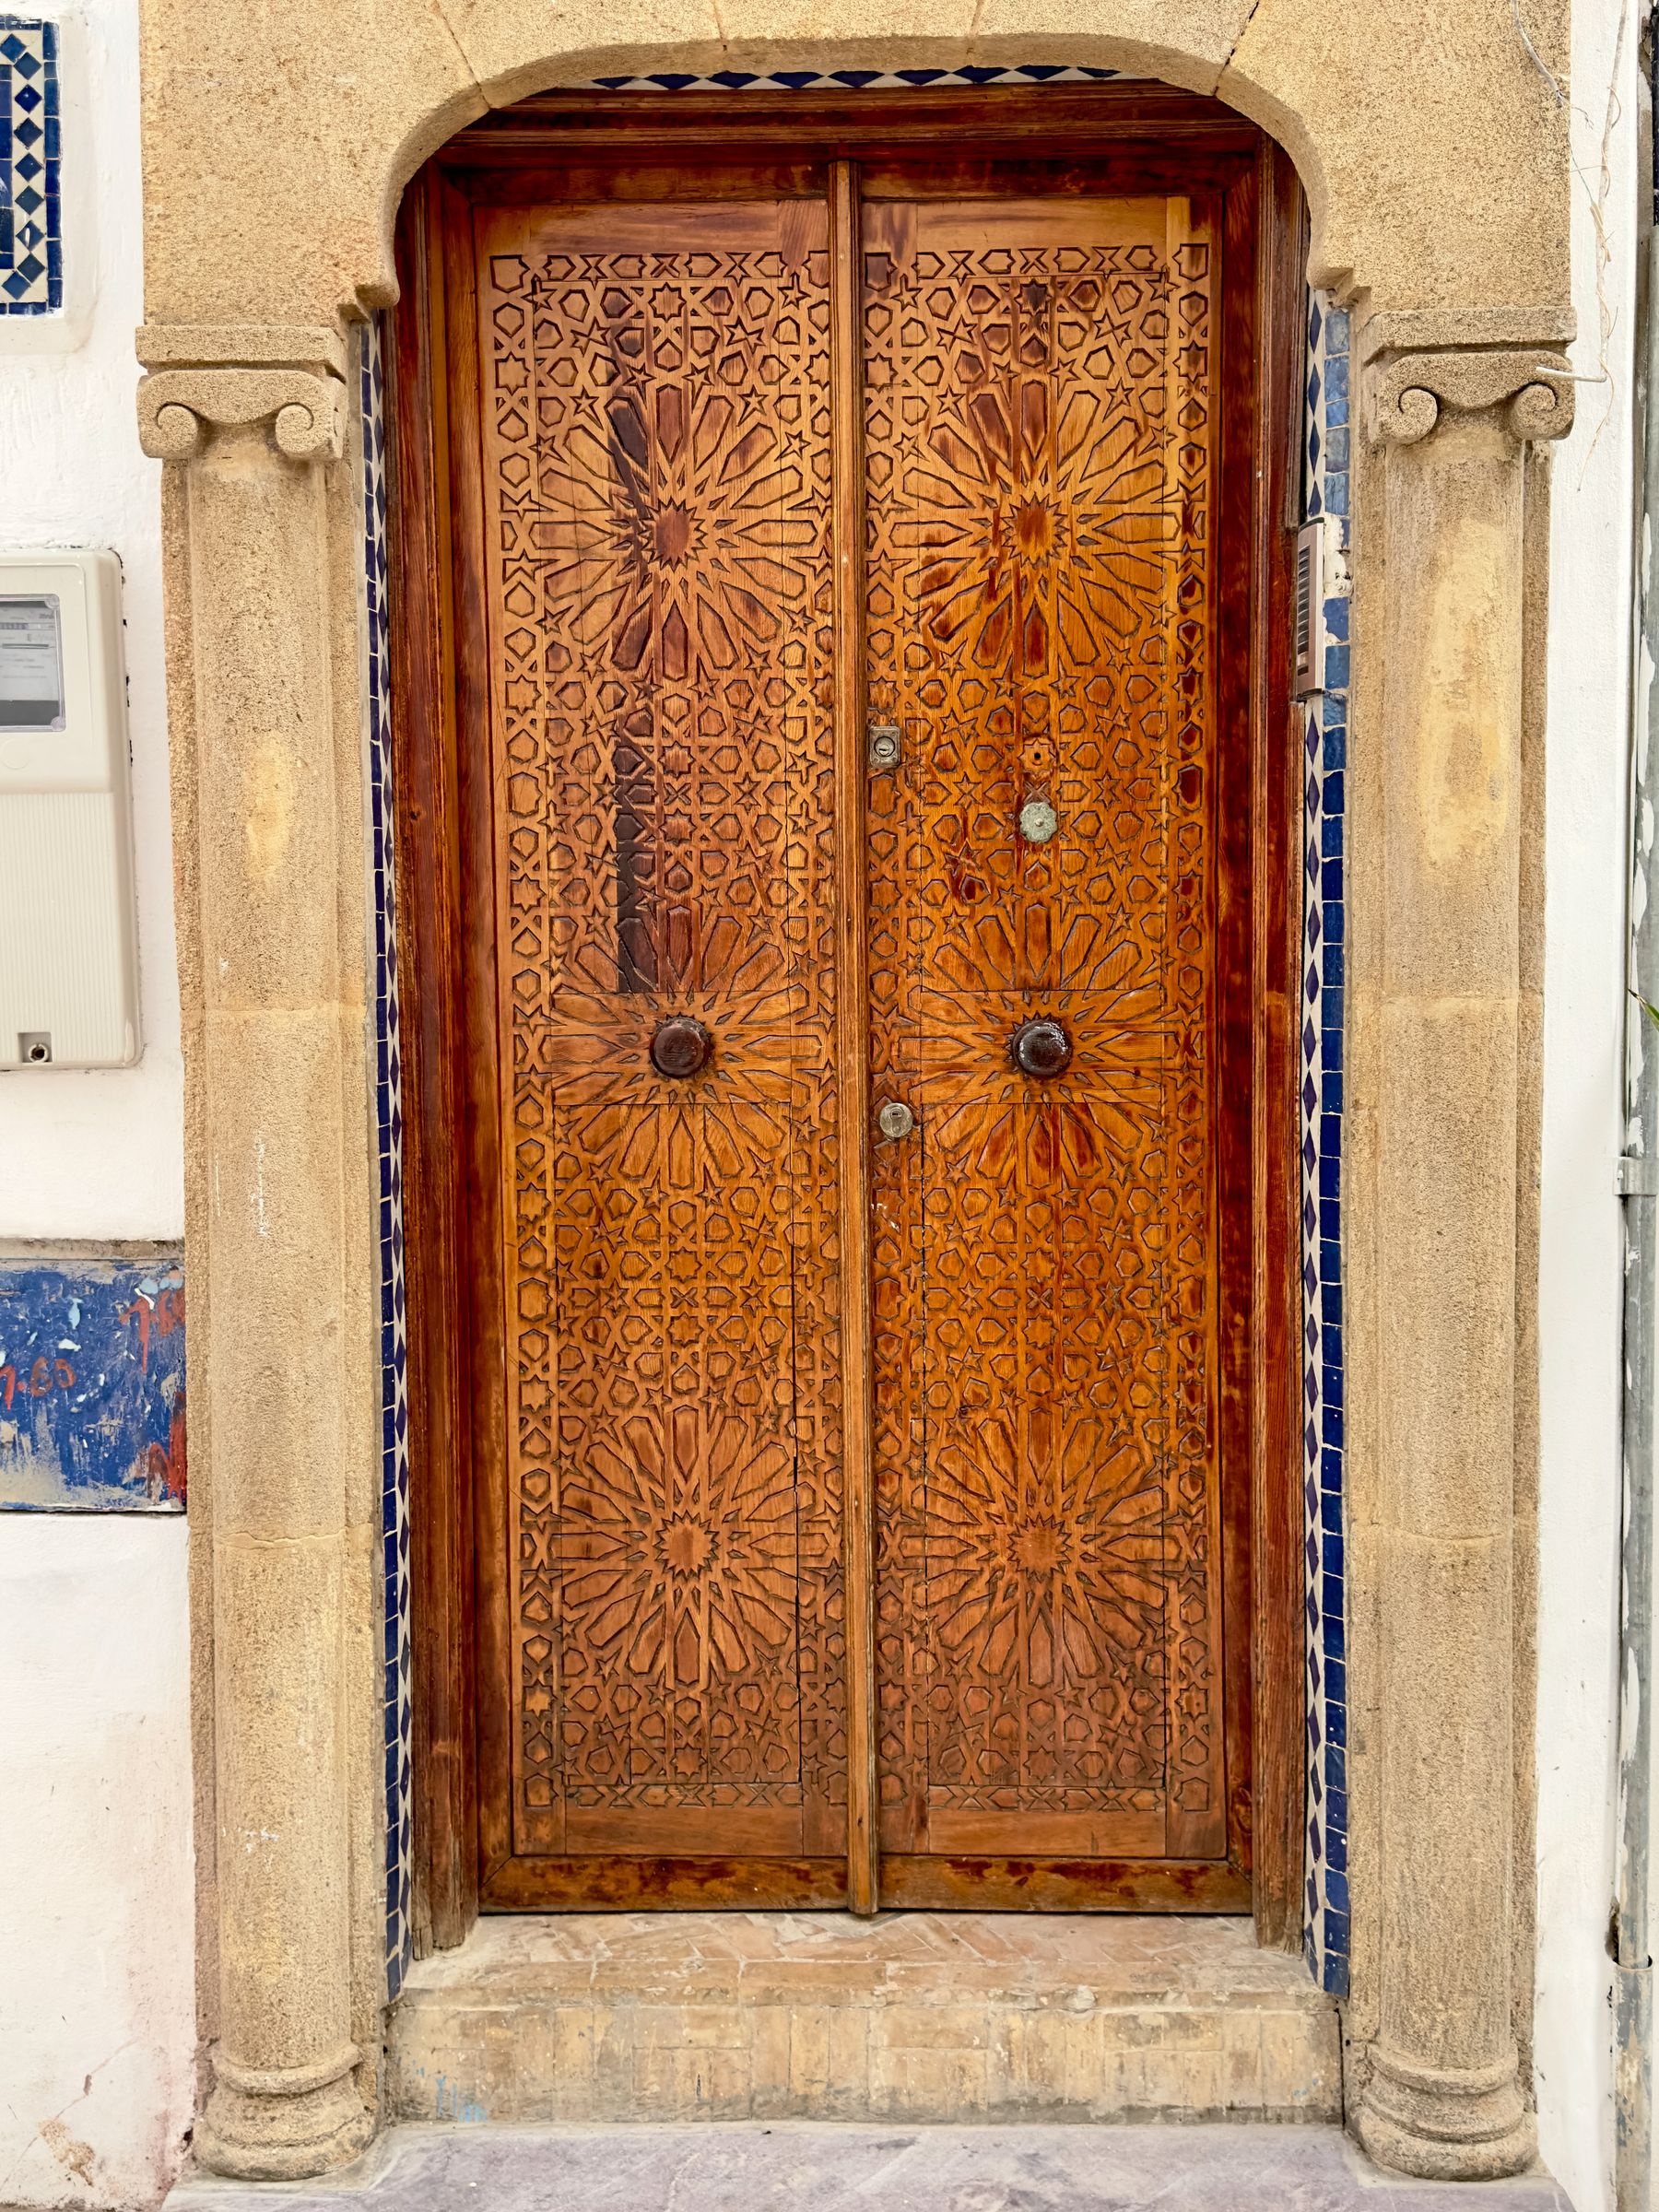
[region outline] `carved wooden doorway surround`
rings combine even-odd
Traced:
[[[1300,1866],[1300,1659],[1292,1281],[1294,974],[1283,553],[1296,375],[1296,212],[1287,170],[1246,125],[1206,101],[1146,88],[806,102],[545,96],[464,133],[410,191],[393,356],[409,1149],[420,1917],[440,1942],[484,1907],[847,1903],[1240,1910],[1286,1929]]]

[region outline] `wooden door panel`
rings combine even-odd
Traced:
[[[551,93],[464,131],[411,183],[398,218],[399,300],[388,360],[395,778],[410,1247],[417,1924],[442,1944],[487,1909],[864,1903],[872,1873],[869,1488],[877,1489],[883,1905],[1236,1911],[1253,1897],[1269,1941],[1295,1926],[1302,1766],[1296,1345],[1299,729],[1286,678],[1305,229],[1290,165],[1235,114],[1169,88],[672,100]],[[951,340],[903,395],[903,437],[861,451],[861,369],[882,381],[881,344],[863,359],[861,221],[873,253],[912,266],[925,202],[928,252],[968,257],[1149,253],[1177,290],[1206,294],[1208,391],[1178,446],[1202,449],[1203,483],[1165,470],[1166,499],[1069,497],[1100,526],[1078,577],[1035,539],[1043,487],[1022,515],[987,493],[1018,448],[1077,476],[1084,448],[1061,422],[1053,359],[968,393],[960,371],[981,339],[1021,351],[1016,261],[904,289],[906,345]],[[1115,803],[1081,843],[1069,830],[1124,771],[1088,759],[1077,720],[1205,700],[1200,1015],[1166,946],[1177,918]],[[1112,620],[1180,644],[1122,524],[1178,511],[1203,547],[1203,631],[1195,662],[1130,669]],[[1136,1331],[1166,1335],[1182,1271],[1164,1233],[1193,1127],[1217,1156],[1219,1258],[1166,1372],[1135,1364]],[[981,1049],[1039,1001],[1065,1012],[1078,1054],[1064,1081],[1016,1112],[1005,1061]],[[1143,368],[1124,349],[1137,316],[1173,394],[1193,349],[1147,324],[1145,300],[1113,303],[1107,393],[1073,373],[1063,399],[1133,418]],[[719,1003],[716,1065],[667,1087],[639,1058],[659,1014]],[[736,518],[720,471],[753,429],[775,426],[792,489]],[[1067,830],[1040,856],[1007,834],[1032,756]],[[837,1063],[923,1111],[914,1143],[884,1143]],[[865,697],[900,714],[905,779],[862,774]],[[963,1538],[952,1499],[1013,1525],[1018,1571]],[[974,755],[912,782],[943,700]],[[866,459],[877,666],[857,638]],[[1055,1523],[1125,1624],[1067,1583]],[[1205,1477],[1224,1492],[1225,1636]],[[1088,1647],[1106,1648],[1122,1712],[1084,1682]],[[1153,1435],[1145,1396],[1209,1401]],[[717,577],[692,523],[713,509],[730,557]],[[940,1295],[949,1265],[971,1285],[972,1325]],[[893,535],[895,468],[910,471],[908,535]],[[765,319],[805,300],[806,347]],[[863,901],[875,1001],[833,985],[864,971]],[[1053,1726],[1041,1676],[1059,1675],[1071,1711]],[[1077,1473],[1127,1455],[1116,1492]],[[873,1439],[865,1441],[865,1348],[876,1368]],[[1171,247],[1206,245],[1208,269],[1179,269]],[[741,429],[715,425],[710,403],[735,395]]]
[[[912,1105],[919,1130],[876,1151],[874,1264],[883,1850],[905,1856],[1219,1859],[1227,1853],[1216,1347],[1212,572],[1216,422],[1209,392],[1218,238],[1212,210],[1182,199],[1030,201],[872,204],[865,234],[870,712],[901,727],[903,766],[872,781],[869,841],[872,1060],[877,1093]],[[1016,1071],[1007,1040],[1030,1017],[1063,1020],[1073,1056],[1046,1081]],[[1029,801],[1053,807],[1059,834],[1035,842],[1017,826]]]
[[[888,157],[865,199],[848,160],[787,170],[574,166],[512,206],[473,180],[465,262],[478,433],[472,577],[484,627],[493,851],[471,853],[493,904],[499,1134],[504,1424],[485,1614],[493,1642],[486,1900],[495,1906],[863,1902],[873,1866],[862,1814],[875,1772],[880,1900],[900,1904],[1235,1906],[1249,1894],[1243,1675],[1223,1631],[1223,1459],[1241,1433],[1218,1352],[1241,1246],[1218,1179],[1225,1088],[1243,1066],[1218,1001],[1241,976],[1235,848],[1218,834],[1241,791],[1219,663],[1241,636],[1220,584],[1241,480],[1220,421],[1223,191],[1148,191],[976,157],[951,194]],[[1012,1064],[1012,1032],[1040,1015],[1065,1024],[1070,1060],[1047,1080]],[[653,1064],[668,1017],[701,1024],[710,1056],[684,1078]],[[863,776],[860,708],[902,733],[899,771]],[[888,1141],[860,1117],[890,1098],[914,1110],[913,1134]],[[1228,1606],[1238,1603],[1239,1500],[1229,1490]],[[859,1540],[866,1481],[875,1488],[873,1568]]]
[[[834,1155],[833,783],[830,628],[827,221],[823,200],[481,209],[476,217],[485,482],[485,580],[492,671],[507,1324],[512,1847],[554,1861],[837,1858],[845,1848]],[[692,1017],[713,1041],[707,1065],[683,1079],[657,1072],[651,1041],[665,1017]]]

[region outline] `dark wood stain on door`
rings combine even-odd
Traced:
[[[1252,488],[1255,246],[1230,210],[1255,194],[1260,154],[1225,142],[1173,168],[1152,146],[1033,160],[1021,110],[975,104],[1018,136],[940,159],[838,132],[818,162],[730,147],[700,166],[641,159],[661,110],[579,105],[581,159],[558,171],[549,117],[477,141],[418,197],[404,238],[442,237],[451,276],[399,357],[445,386],[455,459],[451,705],[439,647],[402,705],[416,750],[448,719],[454,779],[477,790],[436,894],[493,947],[487,1065],[470,1088],[464,1147],[492,1187],[456,1205],[499,1355],[474,1359],[480,1884],[485,1904],[912,1902],[1235,1909],[1251,1897],[1251,1500],[1261,1488],[1256,1267],[1289,1237],[1260,1220],[1262,1176],[1226,1171],[1250,1112],[1255,1030],[1222,1011],[1253,953],[1252,853],[1221,831],[1271,703],[1222,586],[1272,542]],[[871,724],[898,728],[898,766],[866,768]],[[430,516],[406,438],[405,513]],[[1223,1351],[1242,1326],[1257,1353],[1240,1377]],[[874,1116],[896,1100],[914,1126],[884,1137]]]

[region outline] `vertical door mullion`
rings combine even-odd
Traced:
[[[874,1493],[868,1148],[869,1043],[865,865],[864,453],[859,182],[854,163],[836,161],[830,174],[831,409],[836,800],[836,965],[841,1319],[848,1786],[848,1901],[853,1912],[873,1913],[879,1904],[875,1680]]]

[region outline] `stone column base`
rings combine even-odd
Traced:
[[[1483,2180],[1512,2176],[1528,2169],[1536,2159],[1536,2123],[1523,2104],[1514,2053],[1491,2067],[1477,2070],[1441,2069],[1417,2065],[1378,2047],[1372,2049],[1371,2076],[1361,2098],[1355,2129],[1364,2148],[1379,2164],[1430,2180]]]
[[[241,2067],[216,2051],[213,2059],[215,2087],[194,2138],[196,2160],[212,2171],[238,2179],[281,2181],[311,2178],[351,2162],[365,2151],[374,2133],[374,2115],[363,2107],[353,2078],[359,2053],[349,2046],[328,2060],[305,2068],[265,2070]]]

